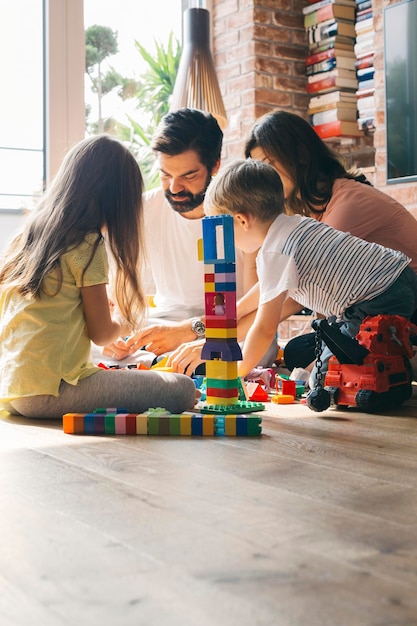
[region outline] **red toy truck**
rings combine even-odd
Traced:
[[[410,398],[412,393],[412,374],[409,359],[414,355],[410,337],[417,334],[417,327],[404,317],[393,315],[380,315],[373,317],[367,317],[362,323],[355,339],[351,339],[340,332],[338,325],[330,324],[325,320],[314,320],[312,325],[321,340],[325,342],[333,352],[325,378],[324,387],[313,389],[307,398],[307,404],[312,410],[322,411],[329,407],[331,402],[341,407],[357,407],[366,412],[372,413],[394,408]]]

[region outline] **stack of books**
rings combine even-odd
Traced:
[[[357,0],[357,7],[355,27],[356,35],[355,51],[356,57],[355,67],[357,72],[358,84],[358,89],[356,93],[357,98],[358,118],[358,128],[368,133],[375,131],[375,109],[374,58],[375,54],[374,43],[374,34],[373,19],[372,0]]]
[[[320,137],[324,139],[343,136],[362,136],[363,132],[358,128],[357,119],[356,93],[358,89],[358,83],[355,51],[354,51],[356,32],[355,28],[356,0],[320,0],[311,3],[303,9],[304,23],[308,39],[309,53],[306,59],[307,91],[311,96],[308,111],[311,123]]]

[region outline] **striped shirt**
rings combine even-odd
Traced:
[[[303,306],[328,317],[333,316],[340,320],[345,310],[354,304],[373,299],[387,290],[409,263],[410,259],[401,252],[389,249],[374,243],[370,243],[346,233],[334,229],[313,219],[299,216],[279,215],[271,225],[257,257],[257,266],[260,288],[260,305],[269,301],[288,290],[288,295]]]

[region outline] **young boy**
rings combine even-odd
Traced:
[[[280,177],[270,164],[249,159],[235,161],[221,171],[208,186],[204,204],[206,215],[231,214],[234,218],[235,245],[247,253],[259,250],[256,261],[259,281],[239,302],[237,312],[238,319],[256,310],[255,320],[247,335],[243,350],[243,359],[239,365],[239,376],[246,376],[258,362],[272,341],[279,323],[286,318],[301,305],[325,316],[334,318],[343,323],[341,329],[347,336],[356,337],[361,322],[367,315],[396,314],[409,318],[417,307],[417,275],[408,266],[410,259],[404,254],[336,230],[316,220],[298,215],[290,216],[284,214],[284,195]],[[322,355],[322,373],[326,371],[331,352],[326,348]]]

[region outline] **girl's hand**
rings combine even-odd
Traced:
[[[102,352],[104,356],[110,357],[113,360],[123,360],[129,356],[135,351],[128,347],[125,340],[120,337],[115,342],[104,347]]]
[[[205,342],[205,339],[201,339],[183,344],[168,357],[167,366],[172,367],[172,372],[181,373],[191,376],[197,367],[199,365],[204,362],[201,358],[201,354],[202,348]]]

